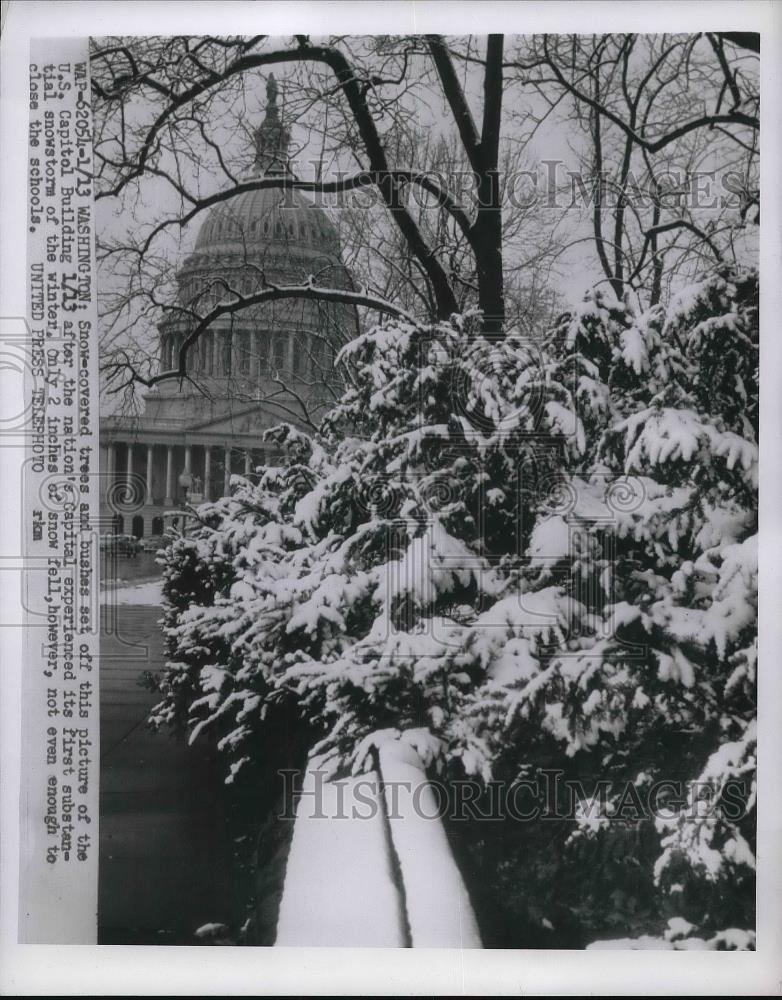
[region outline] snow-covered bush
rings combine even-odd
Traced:
[[[757,275],[726,270],[644,315],[598,291],[562,319],[546,342],[532,343],[511,330],[503,339],[485,339],[470,315],[431,327],[389,322],[356,339],[342,354],[353,383],[314,439],[286,425],[272,432],[287,461],[264,471],[256,486],[235,476],[232,497],[199,508],[200,525],[167,549],[165,570],[167,663],[154,720],[214,733],[226,751],[230,777],[281,750],[268,737],[270,720],[284,703],[335,772],[367,768],[380,742],[401,737],[414,744],[428,767],[446,780],[537,780],[558,771],[557,819],[454,825],[454,844],[487,922],[507,928],[486,941],[521,946],[541,940],[562,945],[631,932],[663,938],[670,919],[692,930],[676,940],[747,942],[750,936],[722,931],[752,924],[757,548]],[[629,818],[626,809],[654,794],[658,810]],[[681,795],[658,782],[688,782]],[[576,804],[567,779],[580,781]]]

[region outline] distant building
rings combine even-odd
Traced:
[[[101,498],[102,520],[116,532],[142,537],[162,532],[164,523],[184,503],[227,495],[231,473],[253,476],[256,466],[271,458],[262,439],[264,430],[285,420],[299,424],[303,406],[315,418],[325,413],[335,350],[359,331],[355,307],[300,298],[258,304],[218,318],[188,352],[188,378],[161,382],[146,393],[140,416],[106,416],[100,422],[101,467],[106,485]],[[178,271],[176,301],[159,328],[159,363],[162,371],[177,367],[179,350],[194,321],[187,308],[201,314],[238,293],[248,295],[265,284],[298,284],[313,277],[320,286],[353,288],[350,276],[342,261],[338,233],[322,209],[298,191],[270,188],[246,192],[217,203],[206,215],[192,251]],[[290,133],[281,120],[274,77],[269,76],[265,119],[255,134],[254,177],[287,174]]]

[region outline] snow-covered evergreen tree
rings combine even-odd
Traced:
[[[453,841],[489,923],[491,907],[561,945],[632,933],[671,947],[745,947],[751,945],[757,551],[757,275],[724,269],[663,307],[641,314],[597,290],[562,320],[547,341],[529,342],[514,331],[487,340],[471,315],[431,327],[389,322],[360,337],[342,352],[352,384],[314,439],[286,425],[271,433],[287,461],[264,471],[257,486],[236,476],[233,496],[198,509],[199,526],[171,544],[165,555],[165,623],[169,656],[154,721],[216,734],[227,754],[230,778],[280,751],[267,735],[281,706],[294,707],[304,743],[336,772],[368,768],[385,740],[411,742],[428,768],[450,783],[461,778],[527,780],[562,774],[555,796],[562,818],[470,824]],[[657,816],[629,816],[655,788]],[[654,783],[688,781],[684,797]],[[581,782],[573,806],[568,778]],[[502,944],[538,943],[523,934]]]

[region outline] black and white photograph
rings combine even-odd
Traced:
[[[699,35],[93,39],[91,49],[107,506],[114,518],[105,537],[102,661],[101,933],[112,943],[220,940],[385,946],[590,947],[747,948],[753,944],[758,308],[758,37],[704,33]]]
[[[774,798],[762,734],[779,690],[762,686],[775,647],[758,656],[759,562],[773,561],[780,523],[760,516],[761,436],[779,437],[773,354],[761,353],[761,306],[780,272],[762,263],[760,187],[773,184],[770,223],[778,246],[778,182],[761,159],[761,61],[772,56],[756,21],[695,3],[697,31],[659,17],[656,30],[608,30],[562,15],[555,30],[519,30],[519,18],[455,19],[434,2],[425,31],[318,33],[261,33],[191,30],[183,3],[180,30],[111,31],[110,18],[82,19],[81,56],[41,57],[30,47],[28,320],[31,347],[29,459],[37,493],[23,493],[22,537],[50,548],[40,620],[29,588],[23,697],[41,701],[23,720],[21,941],[157,948],[148,955],[281,954],[294,990],[301,955],[427,949],[458,966],[469,953],[600,955],[606,968],[639,952],[732,952],[737,963],[775,945],[761,930],[761,912],[780,872],[762,868],[765,848],[780,835],[758,811]],[[78,876],[74,859],[94,874],[84,930],[37,932],[31,884]],[[377,975],[364,992],[409,990]],[[352,4],[342,4],[332,30],[350,30]],[[62,890],[41,890],[46,910],[64,904]],[[776,628],[772,588],[759,620]],[[459,988],[491,993],[489,978]]]

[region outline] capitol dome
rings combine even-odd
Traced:
[[[179,349],[194,321],[188,311],[203,315],[219,303],[250,295],[269,285],[303,284],[311,280],[324,287],[351,289],[355,286],[343,262],[337,229],[322,209],[302,192],[272,186],[228,197],[211,208],[200,227],[192,250],[178,271],[175,306],[182,306],[182,314],[172,311],[160,326],[160,363],[163,370],[176,367]],[[278,389],[281,381],[294,387],[297,394],[317,405],[325,395],[336,349],[358,333],[356,309],[348,304],[292,298],[248,306],[217,319],[190,350],[187,369],[195,380],[205,382],[212,397],[246,395],[261,399],[265,390]],[[267,84],[268,101],[264,121],[255,133],[255,161],[248,179],[289,175],[288,154],[290,134],[280,118],[277,85],[272,75]],[[157,393],[171,398],[173,383],[163,383]]]
[[[311,428],[323,416],[334,398],[334,357],[337,349],[358,334],[357,312],[351,304],[294,298],[243,305],[241,299],[272,285],[299,285],[312,280],[325,287],[353,289],[350,273],[343,264],[337,230],[322,209],[301,192],[269,187],[227,196],[205,213],[191,250],[176,273],[177,292],[159,327],[159,368],[165,372],[176,368],[182,344],[199,319],[221,302],[239,307],[217,317],[188,350],[187,378],[163,380],[145,393],[143,413],[121,414],[101,420],[101,467],[105,475],[100,514],[117,534],[129,530],[138,537],[159,536],[166,526],[185,524],[182,506],[230,495],[234,473],[252,481],[266,465],[282,458],[265,432],[284,421]],[[266,116],[255,134],[255,160],[247,180],[289,176],[288,151],[290,135],[279,114],[277,84],[268,78]],[[119,484],[135,504],[120,511],[113,497]]]
[[[213,207],[200,229],[195,244],[195,255],[233,250],[247,249],[256,252],[276,244],[295,250],[299,249],[309,254],[316,249],[332,255],[339,252],[339,239],[336,229],[322,210],[318,208],[301,192],[268,188],[246,192]]]

